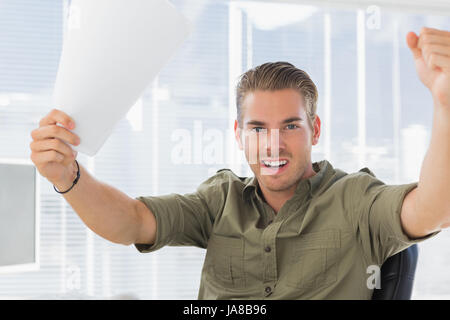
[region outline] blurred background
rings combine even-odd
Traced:
[[[418,181],[421,164],[429,143],[433,108],[431,95],[417,77],[411,53],[406,44],[406,35],[410,30],[419,33],[421,26],[450,30],[450,4],[446,1],[338,1],[296,1],[170,0],[195,25],[192,34],[118,125],[95,158],[79,154],[78,159],[96,178],[121,190],[131,197],[193,192],[201,182],[222,168],[230,168],[240,176],[253,175],[235,143],[232,129],[236,113],[234,90],[239,75],[250,68],[268,61],[289,61],[310,75],[319,90],[318,113],[322,120],[322,132],[319,144],[313,148],[313,161],[327,159],[336,167],[350,173],[367,166],[386,184],[400,184]],[[46,179],[40,177],[39,268],[35,270],[0,272],[0,299],[40,298],[44,299],[65,298],[196,299],[205,250],[191,247],[166,247],[152,254],[140,254],[134,247],[113,244],[91,232]],[[38,121],[52,109],[51,98],[68,17],[70,0],[0,0],[0,158],[29,159],[32,130],[38,127]],[[420,244],[413,299],[449,299],[450,234],[444,230],[436,237]],[[176,132],[191,133],[190,156],[175,162],[174,151],[180,142]]]

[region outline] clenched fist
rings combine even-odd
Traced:
[[[450,32],[448,31],[423,27],[418,37],[414,32],[407,33],[407,43],[413,55],[417,72],[422,83],[430,90],[434,100],[443,106],[450,106]]]

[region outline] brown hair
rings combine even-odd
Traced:
[[[291,88],[296,90],[301,94],[304,99],[309,122],[312,129],[316,114],[318,94],[317,89],[314,83],[306,72],[297,68],[289,62],[268,62],[253,68],[242,74],[236,88],[237,120],[240,128],[243,126],[242,119],[242,103],[247,93],[257,90],[268,90],[273,91]]]

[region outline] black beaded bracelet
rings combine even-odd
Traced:
[[[75,160],[75,161],[77,165],[77,176],[74,181],[72,186],[67,190],[63,192],[59,192],[53,184],[54,190],[58,193],[63,194],[69,192],[74,186],[78,181],[80,177],[80,170],[77,160]]]

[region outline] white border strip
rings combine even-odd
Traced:
[[[426,1],[422,0],[394,0],[396,1],[388,0],[239,0],[239,2],[255,2],[278,3],[282,4],[284,3],[304,5],[312,5],[318,7],[322,7],[353,10],[358,9],[364,10],[368,7],[373,5],[381,7],[385,10],[398,11],[402,13],[421,14],[427,14],[445,16],[450,16],[450,2],[447,0],[430,0]]]

